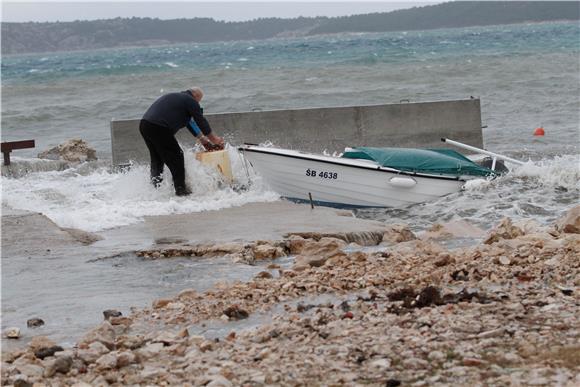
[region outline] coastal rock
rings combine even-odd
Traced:
[[[109,322],[114,326],[122,326],[127,327],[131,325],[133,323],[132,322],[131,318],[127,317],[119,316],[121,317],[110,317]]]
[[[38,158],[54,160],[62,160],[72,162],[80,162],[97,160],[96,151],[88,146],[86,142],[81,139],[71,139],[64,142],[64,143],[38,154]]]
[[[273,276],[270,272],[266,271],[261,271],[253,278],[258,279],[269,279],[273,278]]]
[[[475,358],[464,358],[462,362],[464,366],[473,367],[477,367],[485,364],[485,361]]]
[[[557,230],[564,233],[571,233],[580,234],[580,205],[578,205],[569,210],[564,216],[557,221],[555,225]]]
[[[447,253],[448,251],[438,244],[430,240],[425,240],[415,239],[409,241],[397,243],[390,248],[389,252],[393,254],[395,253],[403,255],[411,255],[413,254],[425,256],[436,256],[443,253]]]
[[[45,336],[36,336],[31,339],[31,340],[28,346],[28,347],[32,353],[36,352],[42,349],[49,348],[56,346],[56,343]]]
[[[321,237],[319,241],[304,240],[300,251],[336,256],[326,260],[322,268],[299,271],[283,269],[281,275],[267,280],[220,282],[207,291],[186,290],[159,309],[134,309],[131,314],[134,330],[147,332],[144,336],[116,335],[114,353],[98,340],[53,355],[59,357],[74,357],[73,365],[66,375],[56,372],[53,379],[42,382],[68,386],[80,380],[96,385],[290,385],[316,385],[322,379],[329,385],[353,385],[367,382],[378,385],[412,384],[417,385],[468,385],[474,380],[486,385],[508,385],[516,380],[523,385],[532,385],[539,380],[569,385],[576,385],[575,371],[578,348],[573,340],[577,325],[578,255],[580,251],[580,234],[555,232],[551,234],[529,227],[516,225],[525,234],[493,243],[448,249],[430,240],[418,239],[397,243],[379,251],[361,252],[358,246],[351,246],[344,255],[344,241]],[[36,359],[30,349],[3,358],[3,383],[10,386],[18,376],[37,383],[16,368],[32,364],[43,367],[30,369],[29,374],[45,373],[55,358]],[[188,336],[187,326],[193,333],[212,329],[216,321],[224,326],[219,339],[201,336]],[[251,314],[257,318],[240,325],[231,321]],[[255,244],[290,247],[286,241]],[[273,314],[271,319],[258,318],[262,313]],[[281,372],[280,363],[292,373]],[[241,329],[249,323],[254,329]]]
[[[87,346],[94,342],[100,342],[110,350],[114,349],[115,345],[115,339],[116,335],[114,327],[107,321],[105,321],[95,328],[89,332],[80,340],[79,345],[82,346],[82,345]]]
[[[179,338],[174,333],[166,331],[163,331],[158,334],[156,334],[154,338],[150,341],[153,343],[162,343],[167,346],[174,344],[182,340]]]
[[[77,358],[81,360],[84,364],[92,364],[101,356],[96,353],[87,349],[80,349],[78,350],[77,351]]]
[[[347,244],[354,243],[361,246],[375,246],[381,243],[383,239],[384,234],[384,230],[379,230],[375,231],[363,231],[359,232],[343,233],[327,235],[345,241]]]
[[[536,220],[532,219],[525,219],[519,220],[512,224],[522,230],[525,235],[536,233],[545,233],[549,231],[548,227],[540,225]]]
[[[211,257],[229,255],[239,254],[243,253],[246,248],[244,244],[240,243],[230,242],[232,243],[220,243],[213,245],[207,246],[203,249],[202,247],[198,248],[198,255],[206,257]]]
[[[35,357],[41,359],[52,356],[57,352],[63,351],[63,348],[60,346],[55,346],[57,345],[49,347],[38,349],[38,350],[34,352]]]
[[[285,256],[284,250],[280,247],[269,244],[262,244],[253,247],[253,253],[256,260],[271,259],[279,258],[280,257]]]
[[[455,263],[455,259],[448,253],[439,253],[434,263],[434,265],[438,267],[442,267],[451,264]]]
[[[158,299],[154,301],[153,301],[152,305],[153,309],[160,309],[165,307],[173,301],[174,300],[167,298],[163,298],[165,299]]]
[[[304,245],[300,255],[295,258],[295,262],[294,269],[305,267],[319,267],[324,265],[325,261],[331,258],[338,257],[346,257],[346,254],[340,250],[346,246],[346,242],[335,238],[321,238],[319,242],[310,241]]]
[[[73,362],[72,358],[69,356],[57,357],[54,361],[49,363],[45,370],[45,376],[50,377],[54,376],[57,373],[67,374],[70,370],[72,366]]]
[[[17,365],[16,368],[22,375],[26,375],[28,377],[34,378],[42,376],[44,372],[44,368],[41,366],[34,364],[20,364],[22,365]]]
[[[237,320],[244,319],[249,317],[249,313],[247,311],[240,308],[239,305],[232,305],[224,310],[223,313],[225,315],[230,319],[233,320]]]
[[[85,364],[89,364],[93,363],[100,357],[104,354],[108,353],[109,349],[99,341],[91,343],[86,349],[80,349],[77,351],[77,355]]]
[[[118,354],[116,360],[116,364],[117,368],[122,368],[135,363],[137,362],[136,355],[129,351],[125,351]]]
[[[206,387],[230,387],[234,385],[228,380],[228,379],[221,375],[213,375],[209,377],[211,381],[207,384],[206,383]]]
[[[162,343],[150,343],[136,351],[136,354],[139,359],[145,360],[157,355],[164,348],[164,344]]]
[[[88,346],[88,349],[98,354],[99,355],[101,355],[110,351],[110,349],[101,342],[97,341],[95,341]]]
[[[286,242],[289,250],[290,255],[296,255],[301,253],[304,247],[307,242],[307,240],[300,236],[296,235],[290,235]]]
[[[512,220],[508,218],[504,218],[497,227],[492,230],[484,241],[483,244],[492,244],[497,242],[503,239],[514,239],[524,235],[523,229],[513,225]]]
[[[143,379],[148,380],[152,380],[166,373],[165,369],[158,367],[154,366],[146,365],[140,373],[140,375]]]
[[[124,336],[119,336],[117,339],[117,346],[120,348],[125,348],[131,350],[133,350],[141,347],[145,342],[145,338],[141,335],[122,335]]]
[[[115,309],[109,309],[104,311],[103,312],[104,318],[105,320],[109,320],[112,317],[118,317],[122,316],[122,312],[119,311]]]
[[[16,327],[8,327],[4,332],[5,337],[11,339],[19,339],[20,337],[20,328]]]
[[[19,377],[15,380],[14,381],[13,386],[16,387],[33,387],[34,385],[25,378],[21,377]]]
[[[176,337],[180,339],[184,338],[188,338],[190,336],[189,334],[189,330],[186,328],[184,328],[177,332]]]
[[[188,288],[190,289],[185,289],[178,293],[178,294],[177,298],[181,300],[189,300],[194,299],[198,296],[198,292],[194,289]]]
[[[383,235],[382,241],[390,243],[397,243],[409,241],[417,239],[416,235],[409,229],[407,225],[397,224],[399,225],[389,225],[385,231]]]
[[[385,358],[381,359],[374,360],[370,363],[372,367],[380,368],[384,369],[388,369],[391,365],[391,361],[389,359]]]
[[[421,239],[434,239],[438,240],[440,239],[463,238],[481,238],[486,234],[483,230],[463,220],[457,220],[440,224],[435,224],[426,232],[421,234]]]
[[[199,344],[199,350],[203,352],[212,351],[214,346],[212,342],[208,340],[204,341]]]
[[[27,327],[32,328],[36,328],[41,326],[45,324],[45,323],[42,319],[38,318],[32,318],[28,320],[27,321]]]
[[[436,350],[432,351],[428,354],[428,359],[435,362],[443,362],[446,358],[445,354],[443,352]]]
[[[115,352],[112,352],[105,354],[98,358],[95,362],[96,365],[98,370],[102,371],[103,370],[114,369],[117,365],[117,353]]]

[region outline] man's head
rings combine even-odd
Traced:
[[[203,98],[204,94],[202,89],[198,87],[193,87],[189,89],[194,99],[199,103]]]

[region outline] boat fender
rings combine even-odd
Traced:
[[[395,176],[397,177],[392,177],[389,181],[390,184],[397,187],[404,188],[410,188],[414,187],[417,183],[418,182],[414,179],[410,177],[405,177]]]

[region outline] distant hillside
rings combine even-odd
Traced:
[[[264,39],[268,38],[350,32],[374,32],[429,29],[560,20],[580,20],[580,3],[574,1],[566,2],[487,2],[467,2],[459,1],[390,12],[331,18],[326,17],[285,19],[275,18],[266,18],[243,22],[224,22],[206,18],[167,20],[140,18],[44,23],[2,23],[2,54],[82,50],[131,46],[144,46],[177,43]]]
[[[514,1],[487,1],[479,2],[459,1],[418,8],[399,10],[388,13],[378,13],[335,18],[312,29],[309,34],[317,34],[336,33],[348,31],[357,32],[378,32],[412,30],[420,30],[506,24],[561,20],[580,20],[580,2],[574,1],[554,2],[548,1],[536,2]]]

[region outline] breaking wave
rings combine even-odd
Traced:
[[[68,227],[93,232],[139,222],[146,216],[190,213],[222,209],[241,205],[252,202],[265,202],[278,200],[278,195],[266,189],[259,178],[247,175],[235,149],[229,149],[235,182],[244,189],[235,190],[224,183],[217,172],[200,164],[194,157],[192,152],[185,152],[187,181],[194,193],[187,197],[175,197],[169,170],[165,170],[165,178],[160,188],[156,189],[149,183],[149,166],[136,166],[125,172],[115,172],[104,166],[91,169],[86,164],[60,171],[33,172],[19,178],[2,178],[3,202],[11,208],[40,212],[48,217],[61,227]]]

